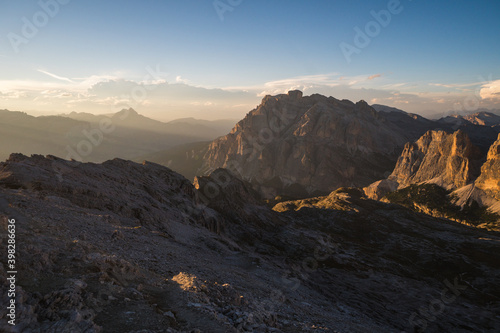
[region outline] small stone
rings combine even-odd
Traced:
[[[163,315],[167,317],[171,318],[175,320],[176,319],[174,314],[170,311],[166,311],[168,312],[164,312]]]

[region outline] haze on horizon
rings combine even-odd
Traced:
[[[498,1],[449,1],[431,2],[404,0],[379,0],[359,3],[348,1],[329,2],[275,1],[155,1],[111,3],[95,1],[42,0],[4,3],[0,15],[0,109],[18,110],[37,115],[76,112],[111,113],[130,107],[149,117],[162,120],[190,117],[204,119],[241,118],[258,104],[263,96],[300,88],[306,96],[315,93],[356,101],[363,99],[372,104],[384,104],[426,116],[468,111],[480,108],[500,109],[499,21],[500,5]]]

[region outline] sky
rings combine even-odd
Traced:
[[[280,94],[292,89],[300,89],[307,95],[318,93],[340,99],[365,100],[371,104],[384,104],[430,117],[470,111],[481,108],[500,109],[500,1],[426,0],[308,0],[167,0],[123,1],[66,0],[14,1],[0,0],[0,109],[19,110],[35,115],[87,112],[99,114],[116,112],[126,107],[132,107],[144,115],[164,121],[186,117],[205,119],[238,119],[257,106],[266,94]]]

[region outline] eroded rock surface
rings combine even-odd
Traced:
[[[413,332],[421,328],[428,332],[497,332],[500,328],[500,288],[500,238],[497,233],[478,230],[413,212],[400,206],[368,200],[357,189],[342,189],[328,195],[297,202],[282,202],[273,211],[260,203],[259,198],[247,184],[224,169],[197,180],[197,189],[184,178],[161,166],[116,160],[100,164],[76,164],[52,157],[12,155],[10,159],[0,165],[0,238],[3,245],[7,241],[7,219],[16,219],[17,321],[16,331],[29,332],[312,332]],[[0,257],[0,291],[2,305],[7,303],[6,257]],[[6,311],[3,305],[0,314],[0,331],[11,331],[5,320]],[[203,189],[218,187],[220,193],[207,197]]]
[[[460,131],[450,134],[443,131],[429,131],[414,143],[410,143],[406,144],[394,170],[388,179],[398,182],[400,188],[405,187],[409,185],[426,181],[434,181],[447,187],[458,188],[466,185],[474,180],[479,175],[481,159],[482,157],[479,149],[472,144],[467,136],[464,132]]]
[[[487,161],[483,165],[481,169],[481,174],[476,181],[476,186],[484,191],[491,196],[500,201],[500,134],[498,140],[491,146],[487,157]]]
[[[341,186],[364,185],[381,178],[392,169],[401,148],[407,141],[416,139],[414,131],[407,131],[411,126],[405,126],[411,123],[416,128],[420,128],[418,124],[427,122],[422,118],[412,118],[409,114],[393,115],[377,112],[364,101],[358,103],[317,95],[303,97],[301,91],[292,91],[287,94],[264,97],[261,104],[236,125],[231,133],[212,142],[204,158],[206,169],[211,170],[222,167],[229,169],[237,175],[253,184],[258,191],[266,197],[273,197],[277,194],[304,196],[317,193],[327,193]],[[424,132],[417,130],[419,136]]]

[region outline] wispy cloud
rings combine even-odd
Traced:
[[[372,75],[367,78],[368,80],[372,80],[376,78],[382,77],[382,74],[376,74]]]
[[[38,69],[37,71],[41,73],[45,74],[51,77],[59,80],[64,81],[71,83],[73,83],[73,80],[70,79],[65,77],[59,76],[57,75],[44,70]]]
[[[484,81],[480,82],[476,82],[459,84],[455,84],[437,83],[429,83],[430,86],[440,87],[449,88],[464,88],[478,86],[484,84]]]

